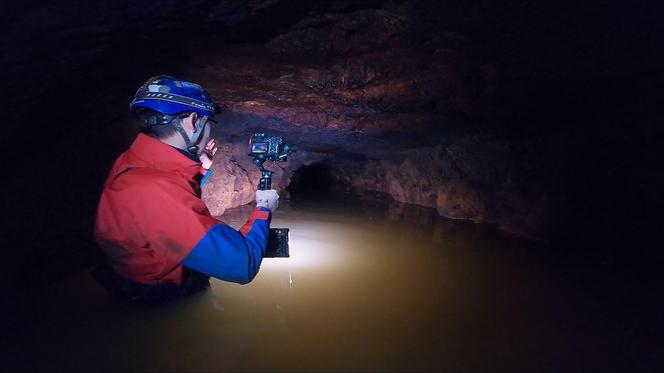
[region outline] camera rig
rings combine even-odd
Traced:
[[[287,161],[287,156],[296,151],[296,146],[291,144],[285,144],[283,138],[279,136],[268,136],[263,133],[254,133],[249,140],[249,147],[250,151],[248,155],[253,158],[252,163],[258,167],[262,174],[258,186],[258,190],[266,190],[271,189],[271,180],[272,172],[264,168],[264,161],[280,162]],[[264,257],[289,257],[289,228],[270,228],[268,236],[268,243]]]
[[[291,144],[285,144],[283,138],[279,136],[268,136],[264,133],[254,133],[249,140],[249,148],[251,153],[247,154],[253,158],[253,164],[258,167],[262,174],[258,186],[258,190],[266,190],[271,189],[271,181],[272,171],[264,169],[264,161],[279,162],[287,161],[287,156],[296,151],[296,146]]]

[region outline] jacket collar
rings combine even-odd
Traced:
[[[159,140],[141,133],[139,133],[127,152],[127,163],[131,166],[138,167],[145,166],[167,171],[174,171],[179,173],[188,178],[192,178],[200,172],[201,163],[195,161],[184,154],[177,149]]]

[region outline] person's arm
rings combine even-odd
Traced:
[[[204,185],[212,174],[212,171],[203,167],[202,166],[200,172],[202,176],[199,186],[202,189]]]
[[[245,225],[238,231],[223,223],[212,226],[204,236],[187,256],[180,263],[189,268],[222,280],[245,284],[251,281],[258,273],[267,245],[267,240],[271,215],[270,210],[263,207],[257,207],[252,213]]]

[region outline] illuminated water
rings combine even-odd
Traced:
[[[164,306],[138,306],[121,303],[110,296],[86,273],[31,293],[2,306],[2,348],[5,367],[24,370],[42,369],[63,371],[86,370],[216,371],[221,370],[347,371],[372,370],[538,370],[583,369],[598,370],[648,367],[659,360],[655,343],[662,338],[648,327],[648,318],[660,318],[634,304],[629,286],[610,280],[582,265],[567,265],[541,247],[502,235],[494,229],[436,218],[431,210],[400,206],[385,207],[357,200],[335,204],[304,204],[282,207],[274,217],[273,226],[291,227],[291,259],[266,259],[255,282],[242,286],[213,280],[210,291]],[[240,208],[222,217],[237,228],[245,219],[249,210]]]

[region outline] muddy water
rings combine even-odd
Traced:
[[[540,246],[503,235],[491,228],[436,218],[431,210],[353,200],[329,204],[299,204],[282,206],[273,219],[273,226],[290,227],[291,259],[265,259],[255,281],[244,286],[213,280],[210,290],[167,305],[141,306],[125,304],[108,295],[87,272],[5,303],[2,312],[2,346],[4,366],[24,370],[56,370],[247,371],[270,370],[300,371],[423,370],[531,370],[648,368],[658,359],[654,345],[659,337],[649,328],[647,319],[656,315],[641,312],[624,296],[632,290],[582,266],[566,265]],[[250,210],[242,208],[228,212],[222,219],[239,228]]]

